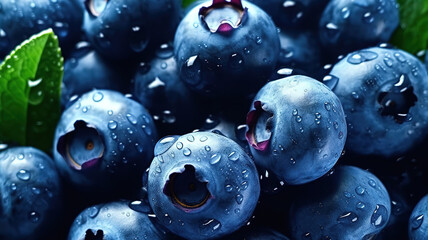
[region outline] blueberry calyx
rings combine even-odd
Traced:
[[[58,139],[57,150],[68,164],[72,168],[79,171],[92,169],[100,163],[104,153],[105,147],[103,142],[102,137],[95,127],[90,125],[82,120],[77,120],[74,124],[72,129],[68,131]]]
[[[247,115],[246,123],[248,127],[247,131],[245,135],[247,140],[253,148],[259,151],[264,151],[268,148],[272,135],[271,128],[272,130],[272,125],[273,113],[263,108],[264,107],[261,101],[254,101],[254,110],[250,111]]]
[[[164,186],[163,193],[169,197],[176,207],[181,209],[186,212],[191,212],[204,206],[212,196],[207,187],[208,182],[200,179],[200,177],[196,175],[195,167],[191,165],[185,165],[183,169],[179,172],[174,172],[170,174],[168,179]]]
[[[209,30],[213,33],[221,33],[225,34],[230,33],[241,25],[245,21],[247,14],[248,9],[243,7],[241,0],[229,0],[231,1],[223,0],[213,0],[211,6],[207,7],[202,7],[199,11],[199,16],[203,26]]]
[[[399,77],[398,81],[389,81],[381,87],[380,93],[379,93],[377,101],[381,105],[378,110],[382,116],[392,116],[396,122],[400,124],[407,120],[409,111],[411,107],[415,105],[417,98],[414,93],[409,77],[404,74]]]
[[[91,229],[88,229],[86,232],[84,240],[103,240],[104,238],[104,234],[102,230],[98,230],[94,233],[95,232]]]
[[[109,0],[85,0],[84,3],[86,9],[90,15],[94,17],[98,17],[104,10]]]

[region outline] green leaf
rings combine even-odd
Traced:
[[[191,3],[195,2],[197,0],[182,0],[182,5],[184,8],[188,7]]]
[[[428,0],[399,0],[397,1],[400,5],[400,26],[398,27],[391,40],[391,43],[399,48],[407,51],[411,53],[415,54],[419,52],[428,48]]]
[[[51,150],[55,128],[60,116],[60,89],[63,73],[63,60],[57,39],[51,28],[36,35],[25,41],[7,56],[0,66],[0,142],[31,146],[47,151]]]

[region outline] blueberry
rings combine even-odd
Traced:
[[[262,10],[249,2],[238,0],[227,1],[223,0],[214,0],[211,5],[209,1],[192,8],[178,26],[175,36],[174,45],[175,55],[180,72],[181,78],[191,89],[205,95],[214,96],[239,97],[254,92],[266,82],[273,71],[278,59],[279,49],[279,40],[276,28],[269,16]]]
[[[166,239],[171,239],[171,235],[157,228],[154,220],[154,216],[150,211],[150,207],[138,201],[131,202],[122,200],[122,201],[113,202],[101,204],[89,207],[80,213],[76,218],[70,229],[68,237],[69,240],[75,240],[80,239],[85,240],[108,239],[122,240],[135,239],[140,239],[140,238],[157,240]]]
[[[187,88],[187,86],[181,81],[179,77],[177,65],[173,54],[173,50],[171,46],[167,44],[163,44],[157,50],[154,58],[148,63],[141,63],[140,67],[135,76],[134,94],[153,116],[155,123],[162,135],[171,134],[182,134],[191,131],[196,126],[200,124],[203,120],[202,105],[199,100],[198,96]]]
[[[84,41],[78,43],[68,59],[65,63],[64,67],[63,88],[61,92],[62,104],[64,107],[70,99],[72,100],[78,95],[83,94],[95,88],[102,89],[108,89],[125,92],[130,88],[131,77],[129,66],[117,65],[105,60],[95,51],[93,49],[88,42],[82,42]]]
[[[314,79],[305,76],[297,75],[270,82],[261,89],[256,96],[247,117],[247,128],[246,136],[256,163],[261,166],[271,171],[287,183],[294,185],[306,183],[316,179],[328,172],[338,160],[344,147],[347,131],[344,113],[340,101],[329,88]]]
[[[387,42],[399,24],[399,14],[397,0],[331,0],[328,4],[323,13],[319,25],[319,30],[321,42],[329,49],[331,54],[345,54],[357,50],[375,45],[381,42]]]
[[[109,59],[117,61],[126,60],[132,60],[139,57],[152,47],[159,45],[172,39],[176,27],[178,23],[180,9],[176,0],[85,0],[86,9],[84,16],[83,30],[90,41],[98,52]]]
[[[322,67],[322,50],[321,45],[315,32],[311,31],[299,31],[281,30],[279,34],[281,47],[278,64],[279,68],[286,68],[302,70],[307,75],[316,78],[320,75]]]
[[[62,176],[80,190],[95,193],[102,193],[113,194],[134,189],[139,183],[144,170],[148,167],[153,154],[153,145],[158,136],[152,119],[143,106],[117,92],[108,90],[94,90],[83,95],[64,111],[56,129],[54,144],[54,156],[55,162]]]
[[[148,196],[150,204],[160,223],[175,234],[188,239],[208,239],[217,238],[233,232],[246,223],[255,208],[259,195],[260,189],[257,172],[254,164],[245,152],[233,141],[221,135],[207,132],[197,132],[180,136],[171,136],[163,138],[156,144],[155,151],[156,156],[150,166],[148,181]]]
[[[322,12],[329,0],[249,0],[257,5],[269,14],[274,20],[278,27],[286,29],[292,28],[301,30],[303,28],[312,28],[316,27]]]
[[[354,52],[348,55],[334,66],[328,78],[335,79],[332,88],[341,101],[347,116],[348,130],[347,149],[359,154],[373,154],[387,156],[397,155],[407,151],[425,136],[428,126],[428,112],[426,108],[428,103],[428,84],[426,80],[428,78],[426,69],[418,59],[402,50],[376,47]]]
[[[58,37],[63,54],[66,53],[73,48],[75,42],[80,40],[83,11],[78,5],[77,0],[58,0],[54,1],[50,0],[20,0],[18,1],[2,1],[0,11],[0,59],[4,57],[19,44],[30,36],[48,28],[52,28]]]
[[[60,179],[53,162],[51,158],[40,150],[30,147],[13,147],[0,152],[0,239],[48,239],[50,235],[54,230],[62,210],[62,197]]]
[[[420,240],[427,239],[428,237],[428,221],[426,220],[428,217],[428,195],[425,195],[418,203],[412,212],[409,220],[408,231],[408,235],[410,240]]]
[[[291,208],[289,221],[291,233],[293,239],[341,239],[345,240],[364,239],[370,239],[384,228],[388,222],[391,211],[390,199],[387,191],[378,178],[369,172],[353,166],[340,166],[331,174],[311,183],[302,186],[295,194]]]

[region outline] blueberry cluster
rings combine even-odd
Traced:
[[[46,153],[31,147],[0,144],[0,239],[10,240],[33,239],[105,240],[176,239],[265,239],[342,240],[397,239],[428,240],[428,168],[426,145],[428,141],[428,53],[424,63],[418,57],[387,44],[400,22],[397,0],[216,0],[194,1],[185,8],[181,0],[3,0],[0,4],[0,61],[18,44],[33,34],[51,27],[58,37],[66,60],[61,90],[61,116],[56,128],[51,151]]]

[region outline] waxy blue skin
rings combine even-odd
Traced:
[[[355,153],[367,155],[372,154],[386,156],[393,156],[404,153],[417,143],[423,139],[428,128],[428,97],[425,93],[428,89],[428,76],[425,66],[415,57],[401,50],[375,47],[351,53],[335,65],[331,71],[329,78],[334,79],[332,86],[334,92],[340,99],[347,117],[348,129],[348,136],[346,148]],[[383,115],[381,111],[382,104],[379,100],[386,86],[392,86],[398,84],[398,89],[404,93],[398,93],[394,96],[399,100],[394,100],[395,105],[409,105],[403,109],[409,112],[403,116],[402,122],[396,120],[399,115],[393,114]],[[406,79],[404,83],[400,85],[400,78]]]
[[[48,239],[50,233],[55,232],[57,220],[60,220],[62,204],[61,181],[54,164],[51,158],[40,150],[30,147],[13,147],[0,152],[0,239]]]
[[[62,104],[64,107],[73,96],[83,94],[94,89],[108,89],[126,93],[130,89],[131,75],[132,69],[128,66],[119,66],[103,59],[90,45],[88,42],[79,42],[65,63],[64,66],[63,87],[61,93],[61,98]]]
[[[134,95],[140,102],[152,115],[157,126],[161,136],[172,134],[183,134],[192,130],[196,126],[200,125],[204,116],[201,102],[198,96],[193,92],[180,80],[177,65],[173,55],[173,50],[170,45],[164,44],[159,47],[155,53],[155,57],[148,63],[141,63],[134,77]]]
[[[57,126],[53,146],[55,163],[62,176],[75,187],[83,192],[114,194],[122,192],[128,192],[138,187],[143,171],[148,167],[153,155],[153,146],[158,136],[152,119],[144,107],[137,102],[126,97],[121,93],[109,90],[94,90],[83,95],[64,111]],[[71,163],[70,159],[81,159],[80,169]],[[93,146],[86,145],[90,139]],[[69,151],[66,150],[69,143]]]
[[[399,14],[397,0],[330,0],[321,17],[319,24],[319,29],[320,39],[323,45],[328,48],[331,55],[338,54],[346,54],[355,50],[373,46],[382,42],[387,42],[399,24]]]
[[[258,200],[260,189],[256,167],[248,155],[233,141],[221,135],[207,132],[197,132],[184,135],[180,137],[176,136],[165,137],[158,142],[155,148],[155,157],[150,167],[148,179],[148,198],[155,214],[161,223],[172,232],[184,238],[191,239],[213,239],[229,234],[239,229],[251,217]],[[193,208],[185,207],[175,200],[173,193],[179,195],[179,192],[169,190],[168,185],[174,183],[172,176],[182,176],[190,168],[194,168],[196,183],[206,183],[206,188],[209,192],[209,196],[205,202]]]
[[[427,221],[428,215],[428,195],[425,195],[417,204],[413,210],[410,217],[409,221],[408,230],[408,236],[410,240],[423,240],[428,238],[428,219]]]
[[[203,95],[229,97],[238,98],[255,92],[268,80],[276,65],[280,48],[277,30],[271,19],[263,10],[248,2],[242,1],[243,8],[242,21],[236,27],[224,32],[215,28],[214,23],[219,25],[222,21],[218,19],[212,22],[211,29],[199,13],[201,8],[211,6],[213,1],[207,1],[191,9],[178,26],[175,36],[174,43],[175,56],[182,80],[193,90]],[[231,3],[220,3],[224,1],[215,1],[217,6],[224,4],[230,6],[235,5]],[[221,12],[221,9],[212,9],[211,13]],[[235,14],[223,13],[225,18]],[[237,9],[236,6],[228,9]]]
[[[286,29],[292,28],[301,30],[303,28],[316,28],[321,14],[323,10],[329,1],[330,0],[294,0],[290,1],[278,0],[249,0],[258,6],[268,13],[272,18],[278,27]]]
[[[68,237],[69,240],[92,239],[117,240],[140,239],[141,236],[147,239],[159,240],[172,239],[170,234],[167,234],[163,231],[157,228],[154,217],[150,217],[151,212],[149,206],[143,203],[139,204],[136,202],[125,201],[121,201],[113,202],[96,205],[88,208],[81,212],[76,218],[70,229]],[[101,237],[103,238],[92,238],[95,236]]]
[[[180,9],[178,0],[114,0],[106,1],[105,8],[100,7],[97,12],[90,11],[91,3],[96,0],[88,0],[86,4],[86,9],[84,16],[83,30],[90,41],[98,52],[109,59],[119,62],[122,60],[133,60],[139,57],[149,49],[171,40],[174,35],[175,28],[178,24]]]
[[[329,171],[339,159],[345,143],[347,131],[345,117],[340,101],[328,87],[314,79],[304,76],[297,75],[269,82],[261,89],[254,99],[250,111],[247,116],[248,129],[246,135],[256,164],[271,171],[288,184],[295,185],[306,183],[315,180]]]
[[[47,0],[20,0],[16,1],[1,1],[0,18],[0,59],[2,59],[19,44],[33,35],[42,31],[48,28],[52,28],[55,33],[58,37],[63,54],[67,55],[74,45],[80,38],[83,13],[82,9],[79,7],[78,0],[59,0],[55,1]]]
[[[312,183],[303,186],[296,191],[290,211],[289,222],[292,239],[341,239],[346,240],[367,239],[381,231],[387,224],[391,212],[390,199],[387,191],[379,179],[374,175],[369,172],[353,166],[339,166],[330,174]]]
[[[280,42],[281,46],[281,51],[279,56],[278,65],[277,69],[284,68],[296,69],[301,70],[307,74],[304,75],[310,76],[314,78],[318,78],[321,73],[322,65],[322,49],[318,37],[314,31],[299,31],[281,30],[279,33]]]

